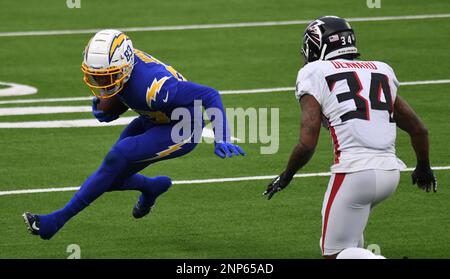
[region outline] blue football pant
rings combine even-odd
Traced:
[[[172,141],[171,136],[173,125],[156,125],[150,122],[143,117],[138,117],[131,122],[124,130],[118,140],[106,156],[102,165],[88,180],[93,179],[95,183],[87,183],[96,185],[92,191],[86,189],[86,194],[78,197],[88,204],[94,200],[104,192],[118,190],[130,190],[127,186],[135,179],[134,175],[151,164],[163,160],[174,158],[185,155],[194,149],[198,140],[191,139],[190,141],[185,143]],[[102,187],[104,191],[98,190]],[[81,190],[76,194],[81,194]]]
[[[49,239],[72,217],[82,210],[105,192],[109,191],[124,190],[139,190],[144,193],[160,194],[155,182],[161,181],[154,178],[149,178],[137,173],[149,165],[159,161],[174,158],[185,155],[194,149],[202,133],[194,133],[194,128],[201,129],[204,123],[191,124],[192,138],[188,141],[174,142],[171,137],[173,125],[155,125],[141,116],[135,119],[125,128],[120,137],[105,157],[103,162],[97,171],[92,174],[83,184],[78,191],[64,208],[47,215],[40,215],[40,234],[42,238]]]

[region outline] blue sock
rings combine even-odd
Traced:
[[[44,239],[50,239],[69,219],[85,208],[88,204],[81,200],[75,195],[69,202],[65,207],[50,214],[46,215],[39,215],[40,221],[40,228],[39,235]]]
[[[119,153],[115,151],[112,151],[108,153],[99,169],[86,180],[80,188],[80,189],[67,204],[64,208],[47,215],[39,215],[40,221],[40,236],[44,239],[49,239],[70,219],[86,207],[105,192],[109,190],[113,182],[120,173],[125,169],[127,162],[125,158]]]
[[[144,206],[152,206],[155,202],[156,198],[168,190],[172,184],[172,182],[170,178],[166,176],[159,176],[152,178],[147,177],[139,174],[134,174],[126,179],[119,185],[115,185],[109,189],[111,191],[136,190],[142,192],[140,199]]]

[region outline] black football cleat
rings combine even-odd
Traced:
[[[33,214],[29,212],[25,212],[23,215],[24,221],[27,227],[27,230],[33,235],[39,235],[39,229],[40,221],[38,215]]]
[[[151,212],[155,205],[154,204],[148,205],[147,206],[143,200],[143,195],[141,195],[139,199],[135,205],[132,212],[133,217],[137,219],[141,218],[145,216]]]

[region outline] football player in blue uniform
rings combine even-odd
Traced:
[[[173,68],[165,64],[148,54],[133,48],[132,41],[122,32],[115,30],[102,30],[92,38],[85,49],[82,70],[84,74],[84,81],[95,95],[92,105],[94,115],[100,122],[109,122],[116,119],[129,108],[141,115],[133,120],[124,130],[118,140],[107,154],[98,170],[87,179],[66,206],[48,215],[39,215],[26,212],[23,216],[28,229],[33,235],[38,235],[43,239],[50,239],[64,224],[105,192],[125,190],[139,190],[141,194],[132,212],[134,218],[141,218],[149,213],[160,195],[168,190],[172,183],[170,177],[160,176],[150,178],[137,173],[152,163],[185,155],[194,149],[201,137],[201,132],[204,126],[202,108],[204,107],[213,125],[215,142],[215,154],[222,158],[246,154],[238,145],[231,143],[227,121],[219,93],[213,88],[189,82]],[[97,108],[98,103],[114,99],[118,98],[124,109],[102,111]],[[180,108],[188,112],[186,117],[173,117],[172,112]]]

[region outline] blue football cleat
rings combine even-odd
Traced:
[[[145,202],[145,196],[142,194],[141,194],[137,202],[133,208],[132,214],[134,218],[138,219],[143,217],[150,213],[153,208],[154,208],[155,204]]]
[[[172,182],[170,178],[166,176],[158,176],[151,179],[153,183],[146,192],[141,194],[138,200],[133,209],[132,216],[137,219],[141,218],[145,216],[151,212],[155,205],[156,199],[170,188],[172,184]]]
[[[40,220],[38,216],[29,212],[25,212],[23,215],[24,221],[27,227],[27,230],[33,235],[39,235],[40,225]]]

